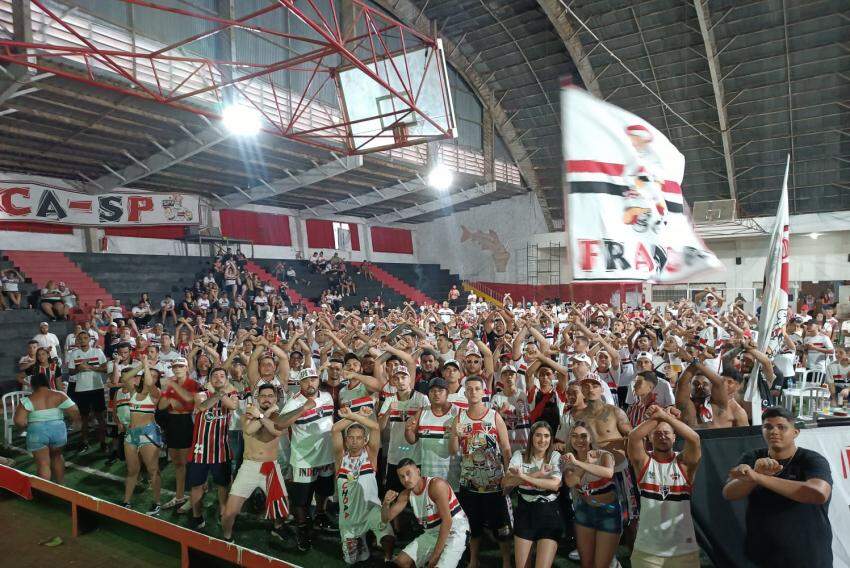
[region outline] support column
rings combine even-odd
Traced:
[[[495,181],[495,146],[496,138],[495,127],[492,114],[488,109],[484,108],[482,116],[482,137],[484,164],[484,178],[486,182]]]

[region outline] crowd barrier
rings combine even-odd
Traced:
[[[85,528],[97,522],[98,516],[114,520],[175,542],[180,546],[181,556],[180,560],[181,568],[209,565],[205,558],[213,557],[236,566],[248,568],[300,568],[294,565],[249,549],[164,521],[82,493],[6,466],[0,465],[0,487],[28,500],[33,498],[33,490],[70,503],[71,536],[75,538],[85,533]]]

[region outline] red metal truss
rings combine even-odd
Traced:
[[[218,119],[222,102],[237,95],[242,104],[253,106],[264,118],[264,131],[343,154],[365,153],[453,137],[452,121],[439,121],[421,108],[419,97],[424,81],[409,70],[408,55],[425,49],[428,55],[426,65],[444,65],[437,40],[424,35],[358,0],[350,0],[352,17],[343,24],[332,0],[275,0],[253,12],[228,18],[162,4],[154,0],[119,0],[138,9],[157,11],[162,17],[189,18],[207,28],[166,46],[150,41],[113,42],[113,46],[91,38],[86,23],[96,22],[96,18],[63,17],[49,0],[30,0],[34,26],[38,18],[40,30],[29,43],[0,36],[0,61],[23,66]],[[260,35],[275,42],[295,40],[310,50],[296,55],[281,47],[281,59],[270,63],[240,59],[237,53],[218,59],[198,55],[192,44],[226,32]],[[405,110],[349,119],[338,74],[354,67],[392,95]],[[298,34],[261,24],[268,13],[285,10],[308,27],[310,34]],[[428,136],[410,140],[397,137],[396,122],[411,112],[430,127]],[[356,123],[384,118],[388,126],[367,141],[358,140],[351,129]],[[272,81],[272,74],[285,69],[308,76],[302,87],[289,91]],[[452,116],[449,89],[444,73],[439,73],[446,111],[442,116]],[[317,96],[325,88],[336,90],[338,107],[323,103]],[[42,30],[54,29],[52,36]]]

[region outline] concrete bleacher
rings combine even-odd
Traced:
[[[17,361],[25,354],[27,341],[37,334],[40,322],[48,319],[39,309],[29,309],[28,298],[38,287],[31,281],[26,273],[21,270],[21,274],[26,280],[20,285],[22,309],[16,310],[8,309],[0,312],[0,327],[3,331],[0,343],[0,394],[16,389],[15,376],[17,372]],[[64,342],[65,338],[73,329],[74,324],[69,321],[50,322],[50,331],[56,334],[60,341]],[[17,267],[4,257],[0,261],[0,270]]]
[[[297,282],[288,285],[306,298],[317,303],[323,291],[328,289],[328,276],[321,274],[309,272],[307,261],[289,260],[260,259],[254,261],[271,274],[278,262],[283,262],[287,267],[292,266],[296,273]],[[371,302],[377,295],[381,296],[385,306],[399,306],[408,300],[401,295],[387,287],[377,280],[370,280],[358,275],[352,266],[349,266],[349,273],[356,285],[357,293],[343,299],[342,304],[349,308],[359,307],[359,303],[364,297],[368,297]]]
[[[381,263],[376,263],[377,266],[416,289],[437,302],[441,302],[447,299],[448,293],[452,286],[455,285],[462,291],[462,283],[459,277],[436,264]],[[465,300],[465,296],[462,292],[460,299],[463,306]]]
[[[211,259],[207,257],[117,254],[79,253],[67,253],[68,256],[124,306],[130,308],[138,302],[143,291],[149,293],[153,307],[157,308],[165,295],[169,294],[179,303],[182,298],[184,289],[192,287],[198,278],[211,267]]]

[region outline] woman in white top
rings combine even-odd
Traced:
[[[554,438],[550,425],[542,420],[532,424],[529,440],[526,449],[514,451],[507,473],[502,481],[502,486],[507,489],[518,487],[518,506],[515,512],[514,527],[514,550],[516,566],[527,567],[532,547],[536,542],[535,568],[548,568],[552,566],[563,529],[563,522],[557,500],[561,483],[560,454],[554,450]]]
[[[20,283],[23,282],[23,278],[17,270],[11,269],[7,269],[1,272],[2,284],[2,289],[11,302],[15,309],[20,309],[21,303]]]

